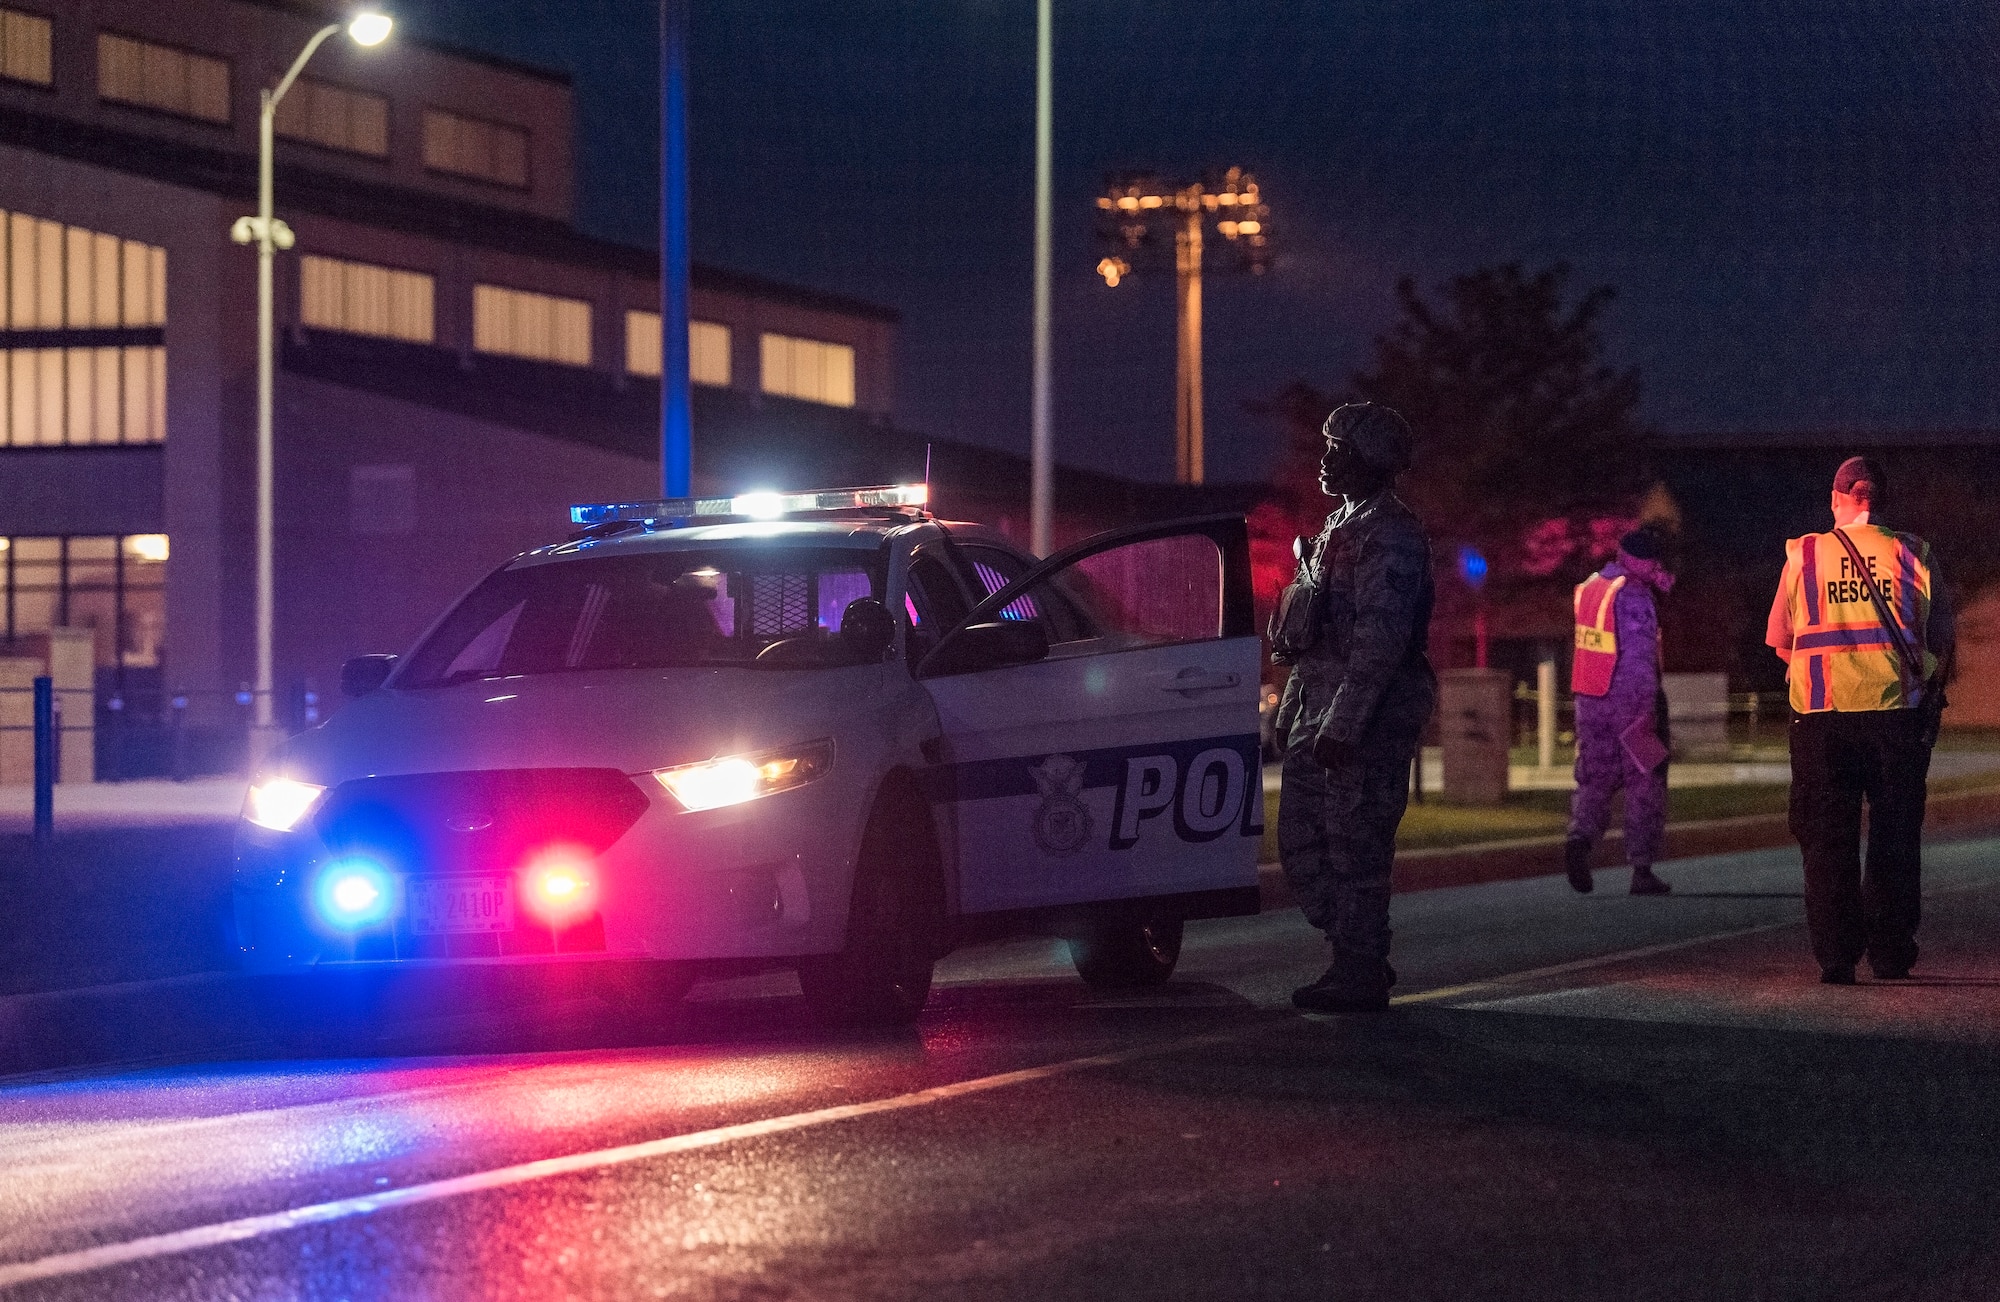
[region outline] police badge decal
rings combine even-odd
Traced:
[[[1073,757],[1059,754],[1048,757],[1041,765],[1029,769],[1043,800],[1031,819],[1034,843],[1047,855],[1066,856],[1079,851],[1090,839],[1093,828],[1090,812],[1081,797],[1085,773],[1085,764]]]

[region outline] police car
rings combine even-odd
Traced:
[[[256,971],[338,964],[541,963],[615,958],[657,960],[678,992],[703,971],[795,966],[812,1009],[829,1022],[908,1022],[925,1004],[934,962],[959,942],[1028,932],[1066,937],[1082,977],[1104,987],[1164,981],[1174,968],[1186,919],[1254,913],[1262,810],[1258,726],[1259,663],[1244,520],[1226,515],[1113,530],[1037,562],[990,529],[933,518],[920,485],[574,507],[572,539],[519,555],[467,592],[404,656],[364,656],[343,666],[347,708],[289,741],[251,785],[237,842],[233,899],[242,959]]]

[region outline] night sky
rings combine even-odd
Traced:
[[[1392,283],[1407,272],[1427,284],[1489,261],[1566,262],[1620,291],[1607,334],[1616,361],[1642,368],[1646,417],[1667,433],[2000,428],[2000,132],[2000,10],[1989,3],[1882,3],[1878,0],[1252,0],[1056,0],[1057,441],[1062,459],[1145,478],[1172,475],[1172,276],[1106,289],[1093,273],[1092,202],[1108,169],[1148,167],[1173,175],[1239,162],[1258,172],[1282,243],[1271,275],[1211,277],[1207,337],[1211,479],[1254,478],[1268,464],[1276,432],[1242,406],[1295,378],[1337,387],[1390,316]],[[901,310],[899,422],[938,436],[1025,450],[1028,426],[1033,0],[694,0],[693,245],[697,259],[863,297]],[[408,32],[571,71],[578,90],[581,226],[630,243],[656,242],[657,8],[646,0],[397,0]]]

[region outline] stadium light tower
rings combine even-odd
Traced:
[[[1153,250],[1164,249],[1163,231],[1173,231],[1178,295],[1176,400],[1176,478],[1179,483],[1201,484],[1204,478],[1202,326],[1202,287],[1207,230],[1212,225],[1238,268],[1258,275],[1268,269],[1271,254],[1269,210],[1253,175],[1239,167],[1179,186],[1150,173],[1115,174],[1108,179],[1105,193],[1098,198],[1098,239],[1110,249],[1096,267],[1108,287],[1118,287]]]

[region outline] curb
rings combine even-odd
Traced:
[[[1459,886],[1561,874],[1562,836],[1543,836],[1398,852],[1392,876],[1392,893],[1400,894]],[[1668,825],[1662,861],[1773,848],[1794,843],[1785,814],[1745,816]],[[1925,823],[1926,839],[1959,839],[2000,830],[2000,790],[1984,790],[1934,797],[1929,801]],[[1277,863],[1259,864],[1260,903],[1264,911],[1296,907],[1296,900]],[[1613,830],[1600,843],[1592,863],[1600,868],[1624,864],[1622,831]]]

